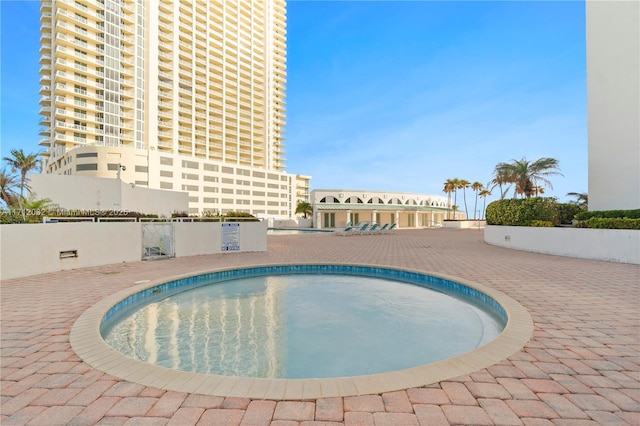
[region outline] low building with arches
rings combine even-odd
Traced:
[[[380,225],[396,223],[396,228],[422,228],[442,226],[444,220],[449,210],[447,197],[437,195],[400,192],[346,190],[342,189],[337,190],[320,189],[311,191],[310,202],[313,207],[313,228],[342,228],[349,222],[355,223],[362,222],[378,223]],[[457,218],[462,218],[458,211]]]

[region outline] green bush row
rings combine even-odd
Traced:
[[[576,214],[582,210],[580,207],[574,204],[566,204],[558,203],[555,197],[533,197],[522,199],[505,199],[492,202],[487,206],[486,213],[487,225],[522,226],[554,226],[562,224],[570,224]]]
[[[582,211],[576,215],[575,219],[580,221],[584,221],[593,218],[621,218],[640,219],[640,209],[636,209],[632,210],[618,210],[596,211]]]
[[[575,226],[583,228],[608,229],[625,229],[640,230],[640,218],[607,218],[593,217],[586,220],[577,222]]]

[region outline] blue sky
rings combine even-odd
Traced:
[[[544,193],[566,200],[566,192],[587,192],[585,14],[583,1],[492,2],[476,1],[289,1],[288,6],[288,60],[286,158],[288,172],[312,175],[311,188],[403,191],[444,195],[441,184],[450,177],[488,183],[496,163],[513,159],[558,158],[564,177],[552,177],[553,189]],[[32,1],[1,1],[0,5],[2,36],[1,156],[18,147],[32,153],[39,150],[38,79],[39,2]]]

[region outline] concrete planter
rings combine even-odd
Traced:
[[[443,221],[443,228],[454,229],[477,229],[485,227],[486,221],[482,220],[462,220],[454,221],[450,220]]]
[[[572,257],[635,264],[640,264],[640,231],[634,230],[593,229],[577,228],[553,228],[533,227],[503,226],[487,225],[484,231],[484,238],[487,243],[498,246],[519,250]]]

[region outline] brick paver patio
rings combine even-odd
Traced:
[[[268,252],[214,255],[103,266],[3,281],[0,285],[1,307],[0,424],[59,425],[125,424],[164,425],[434,425],[445,424],[476,425],[612,425],[623,424],[640,425],[640,266],[559,257],[508,250],[484,244],[482,230],[400,230],[393,235],[339,237],[323,234],[269,236]],[[138,282],[197,271],[256,264],[301,262],[362,263],[403,267],[461,277],[500,290],[527,307],[535,323],[534,335],[523,349],[502,362],[469,375],[425,386],[382,394],[299,401],[254,400],[182,393],[147,387],[103,373],[84,363],[72,350],[69,341],[70,328],[82,312],[101,299]]]

